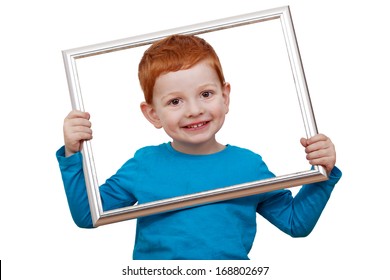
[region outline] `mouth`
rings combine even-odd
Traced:
[[[199,129],[203,127],[209,123],[209,121],[203,121],[205,122],[201,122],[190,124],[191,125],[184,126],[184,128],[189,129],[196,130],[194,129]]]

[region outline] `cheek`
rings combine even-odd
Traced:
[[[229,102],[227,102],[224,100],[223,99],[222,103],[221,107],[222,106],[225,113],[226,115],[229,111]]]
[[[212,111],[216,114],[214,115],[222,116],[226,115],[229,109],[229,108],[225,103],[221,102],[219,103],[214,105],[212,109]]]
[[[163,126],[166,127],[170,127],[175,125],[179,122],[180,118],[180,114],[178,112],[172,111],[166,111],[161,113],[160,118],[161,121]]]

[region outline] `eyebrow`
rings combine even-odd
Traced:
[[[211,86],[212,87],[216,87],[217,89],[218,85],[219,84],[213,83],[207,83],[202,85],[198,88],[206,88]]]

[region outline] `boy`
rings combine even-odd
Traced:
[[[248,150],[230,145],[223,145],[216,140],[216,134],[222,126],[229,109],[230,84],[225,82],[220,62],[212,47],[202,39],[195,36],[173,35],[153,44],[145,53],[139,65],[139,78],[146,100],[140,105],[144,116],[157,128],[162,128],[172,138],[172,142],[142,148],[111,177],[100,188],[104,211],[138,203],[142,203],[268,178],[273,176],[260,156]],[[289,190],[282,190],[139,218],[137,222],[136,240],[133,255],[134,259],[247,259],[256,233],[256,212],[286,233],[294,237],[307,236],[314,227],[335,185],[342,175],[335,166],[336,156],[334,145],[327,136],[320,134],[308,139],[300,139],[311,165],[323,165],[329,175],[328,181],[303,186],[294,198]],[[70,209],[75,223],[80,227],[92,227],[84,179],[80,149],[82,141],[92,139],[92,131],[88,113],[73,110],[64,120],[64,135],[65,145],[57,153]]]

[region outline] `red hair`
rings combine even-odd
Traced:
[[[203,39],[193,35],[172,35],[152,44],[145,52],[139,64],[138,73],[139,80],[147,103],[152,105],[153,97],[153,90],[156,80],[160,75],[171,72],[188,69],[203,60],[207,60],[217,73],[222,85],[223,85],[225,81],[221,65],[218,57],[212,46]]]

